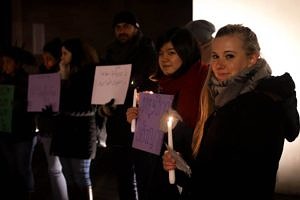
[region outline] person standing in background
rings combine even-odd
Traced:
[[[149,38],[145,37],[142,32],[139,24],[134,14],[129,11],[121,11],[114,16],[112,26],[115,38],[113,42],[108,46],[102,59],[103,65],[132,64],[130,79],[130,84],[127,93],[124,105],[118,105],[113,108],[111,107],[110,112],[101,112],[103,116],[107,117],[106,127],[107,135],[107,146],[108,152],[113,160],[112,163],[114,170],[117,176],[119,195],[120,200],[136,200],[136,188],[134,178],[134,170],[132,148],[133,133],[131,133],[130,124],[127,123],[126,116],[126,109],[132,106],[133,98],[133,94],[135,87],[139,92],[149,88],[153,83],[148,79],[155,65],[156,59],[156,54],[153,41]],[[100,109],[104,111],[108,109]]]
[[[28,75],[23,68],[26,64],[31,64],[26,61],[32,61],[33,55],[23,49],[16,47],[9,47],[2,51],[3,61],[3,71],[0,78],[0,85],[10,85],[14,87],[14,95],[12,105],[12,110],[11,131],[0,131],[0,155],[1,165],[4,169],[0,170],[1,196],[5,196],[11,199],[30,200],[34,191],[34,178],[32,168],[32,158],[36,141],[34,114],[27,112]]]
[[[211,46],[213,38],[212,34],[215,32],[215,26],[210,22],[206,20],[194,20],[196,21],[191,21],[187,23],[184,27],[190,31],[196,39],[197,39],[200,51],[202,63],[207,66],[210,62],[211,58]]]
[[[62,81],[60,103],[60,112],[55,114],[56,123],[51,146],[51,153],[56,156],[59,156],[67,183],[69,200],[93,200],[92,187],[90,172],[91,161],[95,158],[97,146],[97,131],[95,118],[96,112],[96,107],[91,105],[91,101],[95,68],[98,63],[98,58],[96,52],[90,45],[83,42],[78,38],[66,39],[62,44],[60,68],[59,72],[61,76]]]
[[[39,140],[43,146],[47,161],[48,171],[50,181],[53,200],[68,200],[68,197],[66,181],[64,175],[62,171],[62,167],[58,156],[50,155],[50,148],[55,125],[54,118],[53,116],[47,114],[41,113],[37,114],[36,119],[37,124]],[[61,50],[62,41],[58,38],[54,38],[54,39],[45,44],[43,48],[42,59],[42,63],[39,67],[39,73],[43,74],[46,73],[54,73],[59,71],[59,64],[60,60]]]

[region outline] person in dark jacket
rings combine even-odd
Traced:
[[[25,57],[32,54],[18,47],[9,47],[3,51],[3,72],[0,76],[0,82],[1,86],[12,87],[12,102],[5,102],[10,99],[5,100],[2,96],[0,105],[1,109],[0,151],[1,167],[5,168],[0,173],[1,188],[0,189],[2,195],[11,197],[9,199],[30,199],[34,190],[34,178],[31,164],[34,149],[36,142],[34,119],[33,113],[27,112],[28,75],[25,71],[23,67],[27,63]],[[1,88],[1,90],[6,92],[0,95],[9,94],[8,88]],[[11,118],[11,124],[2,123],[5,121],[9,123],[10,120],[6,121],[7,118]],[[12,113],[4,118],[4,114]]]
[[[96,107],[91,104],[91,99],[94,79],[95,67],[98,62],[96,53],[93,48],[78,38],[66,39],[62,44],[62,53],[59,72],[61,76],[62,81],[60,103],[60,112],[56,116],[56,124],[51,145],[51,153],[59,157],[63,168],[63,172],[66,178],[68,190],[69,199],[79,199],[84,200],[93,198],[92,191],[92,184],[90,174],[90,167],[92,159],[95,157],[97,144],[96,113]]]
[[[47,161],[48,172],[52,191],[52,196],[54,200],[68,200],[67,188],[66,181],[64,175],[62,171],[62,166],[58,156],[52,155],[50,154],[50,150],[53,133],[55,129],[55,122],[54,117],[49,115],[42,112],[37,114],[36,119],[37,124],[39,139],[43,146]],[[62,41],[58,38],[54,38],[45,44],[43,48],[42,59],[42,63],[39,67],[39,73],[43,74],[48,73],[58,73],[59,69],[59,64],[60,60],[61,50]]]
[[[266,199],[273,199],[275,188],[277,170],[282,153],[285,139],[291,142],[299,135],[299,115],[297,109],[297,102],[294,82],[291,76],[287,73],[280,76],[271,76],[271,70],[268,64],[260,55],[260,47],[255,33],[248,27],[234,24],[222,27],[217,33],[212,45],[212,60],[210,70],[200,98],[201,106],[200,118],[194,131],[192,147],[193,157],[191,162],[192,174],[191,179],[186,180],[188,184],[183,191],[183,199],[255,199],[259,198]],[[163,161],[165,170],[175,169],[177,163],[169,153],[164,154]],[[186,127],[182,131],[189,131]]]
[[[107,138],[106,144],[109,153],[113,158],[113,165],[117,176],[119,187],[119,196],[120,200],[129,200],[136,199],[136,191],[134,180],[134,168],[132,158],[132,150],[131,148],[133,136],[131,132],[130,126],[127,122],[126,117],[126,109],[132,106],[134,89],[141,91],[151,87],[152,83],[149,79],[150,74],[152,73],[156,62],[156,54],[153,41],[149,38],[143,35],[138,22],[134,14],[129,11],[121,11],[113,17],[113,27],[115,38],[113,42],[108,46],[103,57],[103,65],[132,64],[130,79],[130,84],[126,96],[124,105],[118,105],[113,111],[111,115],[102,114],[108,116],[106,124]]]
[[[208,70],[208,66],[202,64],[197,41],[187,29],[175,27],[168,30],[158,38],[156,45],[158,56],[157,60],[158,64],[156,73],[151,78],[157,85],[157,92],[163,94],[174,95],[173,107],[181,116],[183,122],[189,127],[193,129],[197,121],[199,105],[199,98]],[[161,156],[156,155],[139,150],[135,150],[135,165],[139,198],[141,200],[170,199],[179,199],[179,192],[176,186],[168,183],[168,174],[163,170],[161,162]],[[174,134],[174,146],[179,152],[178,144],[187,143],[186,141],[191,141],[192,134],[182,134],[180,135]],[[138,121],[138,107],[132,107],[127,110],[127,119],[129,123],[136,117]],[[166,149],[162,146],[162,153]]]
[[[202,19],[199,20],[189,21],[184,27],[190,31],[196,39],[197,39],[201,55],[201,59],[202,63],[207,65],[210,63],[211,57],[211,46],[213,38],[212,34],[215,32],[215,25],[210,22],[206,20]]]

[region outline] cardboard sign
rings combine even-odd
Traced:
[[[160,120],[163,114],[171,107],[173,99],[173,95],[155,94],[143,93],[139,93],[139,112],[136,124],[136,130],[134,134],[133,144],[132,147],[151,153],[158,155],[160,154],[161,149],[163,142],[164,133],[159,129],[160,125]]]

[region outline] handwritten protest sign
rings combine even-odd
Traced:
[[[49,73],[47,74],[34,74],[29,76],[28,93],[28,106],[27,108],[28,112],[41,112],[43,108],[47,105],[51,105],[54,112],[58,112],[59,110],[60,91],[61,85],[59,73]]]
[[[124,104],[125,99],[129,84],[129,82],[131,71],[131,64],[126,64],[128,65],[121,65],[101,66],[97,66],[96,69],[95,73],[93,89],[92,98],[92,104],[104,104],[108,102],[113,98],[115,99],[115,104]]]
[[[132,147],[151,153],[158,155],[160,154],[161,149],[163,141],[164,134],[159,128],[160,124],[160,120],[163,114],[171,107],[173,99],[173,95],[154,94],[144,93],[139,93],[139,112],[136,126],[136,130],[134,136]]]
[[[0,132],[11,132],[12,126],[11,128],[12,114],[13,106],[14,90],[14,86],[10,85],[0,85]]]

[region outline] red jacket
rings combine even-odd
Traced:
[[[161,93],[166,94],[175,95],[174,100],[174,106],[175,110],[179,113],[182,118],[184,123],[186,123],[189,127],[194,128],[198,117],[199,109],[199,101],[200,95],[208,70],[208,66],[202,64],[198,61],[184,74],[180,76],[175,78],[169,77],[165,77],[158,81]]]

